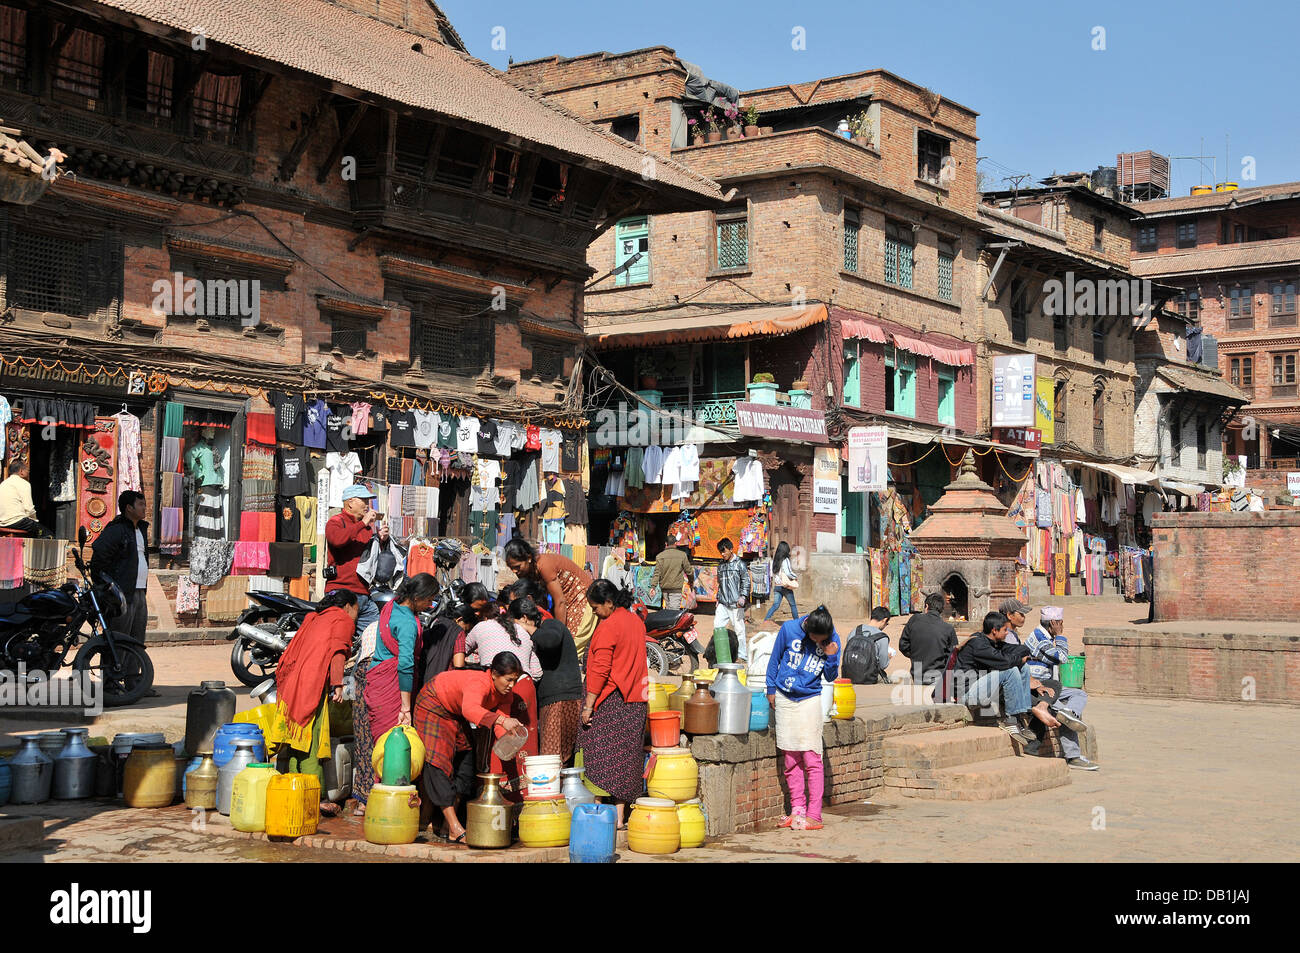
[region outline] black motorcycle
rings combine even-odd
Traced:
[[[127,604],[121,589],[108,578],[94,583],[80,553],[87,541],[87,530],[82,526],[73,560],[82,577],[82,583],[69,582],[57,588],[39,590],[23,598],[8,614],[0,617],[0,669],[17,672],[20,664],[30,673],[41,670],[51,677],[63,666],[70,650],[82,639],[82,627],[89,624],[90,634],[71,662],[75,672],[90,672],[102,688],[105,707],[134,704],[152,690],[154,670],[144,644],[128,634],[112,630],[109,623],[123,614]]]

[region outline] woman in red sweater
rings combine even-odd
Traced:
[[[522,672],[522,666],[514,653],[502,652],[494,657],[488,670],[450,669],[439,674],[422,688],[415,702],[412,723],[426,748],[426,758],[420,781],[423,798],[441,811],[446,823],[446,839],[453,843],[463,843],[465,832],[457,817],[455,807],[458,797],[473,794],[475,770],[470,728],[471,724],[492,730],[497,738],[521,724],[510,713],[515,700],[514,687]]]
[[[645,626],[628,608],[631,595],[618,589],[611,581],[600,578],[587,590],[587,600],[598,621],[588,649],[586,697],[582,717],[583,729],[580,740],[586,777],[595,785],[608,792],[617,805],[618,827],[624,828],[624,805],[638,798],[643,791],[644,737],[648,706]]]

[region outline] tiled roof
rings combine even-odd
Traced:
[[[44,165],[44,159],[38,152],[21,139],[13,138],[20,134],[17,129],[0,128],[0,160],[4,165],[17,168],[36,176],[40,175]]]
[[[459,51],[322,0],[98,0],[96,4],[169,26],[187,35],[201,26],[207,40],[399,103],[489,127],[642,178],[647,151],[597,127],[538,95],[512,83],[506,75]],[[696,199],[721,200],[718,184],[669,159],[653,157],[653,182],[692,194]]]
[[[1149,216],[1174,212],[1203,211],[1254,203],[1263,200],[1276,200],[1300,195],[1300,181],[1264,186],[1244,188],[1231,192],[1212,192],[1208,194],[1194,196],[1190,195],[1133,203],[1135,208]]]
[[[1178,367],[1170,365],[1165,365],[1158,368],[1157,373],[1181,391],[1190,391],[1214,396],[1229,402],[1242,404],[1249,403],[1249,396],[1224,380],[1216,373],[1195,370],[1190,367]]]
[[[1130,259],[1130,269],[1137,277],[1152,277],[1205,272],[1228,271],[1300,262],[1300,238],[1224,245],[1169,254],[1151,255]]]
[[[643,345],[706,340],[732,340],[765,335],[780,336],[827,320],[827,307],[821,303],[799,309],[784,305],[750,308],[727,307],[675,309],[671,315],[660,317],[645,316],[602,325],[588,324],[588,336],[600,347]]]

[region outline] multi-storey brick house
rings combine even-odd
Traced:
[[[883,69],[738,93],[710,81],[664,46],[628,52],[514,63],[509,74],[584,117],[623,133],[721,183],[729,194],[724,208],[706,212],[626,217],[590,246],[590,263],[602,277],[587,287],[587,331],[599,359],[631,390],[639,381],[637,355],[648,361],[672,342],[672,391],[663,398],[707,409],[715,423],[734,422],[734,405],[756,373],[770,373],[778,388],[826,415],[830,435],[842,445],[848,427],[876,422],[890,427],[892,478],[919,515],[952,477],[952,466],[936,451],[920,466],[908,465],[936,441],[981,446],[974,363],[980,323],[976,281],[981,233],[975,178],[976,113]],[[842,492],[840,514],[814,512],[810,446],[764,442],[774,538],[861,553],[874,539],[864,494]],[[723,135],[705,135],[709,121],[733,103],[758,113]],[[755,442],[743,434],[731,441],[732,453]]]
[[[1229,383],[1243,390],[1250,400],[1224,432],[1226,453],[1246,456],[1249,486],[1283,490],[1286,472],[1300,469],[1300,399],[1297,395],[1297,362],[1300,358],[1300,340],[1296,290],[1300,275],[1300,182],[1220,191],[1143,202],[1135,206],[1144,214],[1135,235],[1132,254],[1132,272],[1178,287],[1182,291],[1173,303],[1178,312],[1217,341],[1217,353],[1211,357]]]
[[[13,421],[35,418],[43,400],[73,400],[92,426],[123,408],[141,418],[143,488],[155,515],[174,501],[159,501],[164,400],[185,406],[183,426],[212,425],[226,468],[226,526],[240,524],[245,420],[271,390],[339,402],[577,429],[583,425],[577,387],[570,381],[582,336],[587,247],[614,216],[714,207],[721,197],[717,185],[663,156],[652,161],[644,149],[572,116],[470,57],[437,6],[427,0],[244,0],[198,5],[180,0],[71,0],[55,3],[2,0],[0,4],[0,116],[42,152],[54,145],[68,155],[64,174],[33,206],[0,206],[0,391],[18,410]],[[38,492],[40,518],[70,539],[77,524],[113,518],[113,493],[87,513],[77,492],[60,503]],[[402,454],[383,434],[358,432],[348,448],[360,456],[361,476],[400,481]],[[438,520],[448,535],[469,533],[468,483],[443,487]],[[44,489],[65,446],[30,437],[34,484]],[[212,294],[215,284],[221,307],[194,306],[189,287]],[[169,550],[182,555],[189,541],[188,523]],[[150,548],[161,541],[155,517]]]

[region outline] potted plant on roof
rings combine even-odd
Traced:
[[[688,121],[688,125],[690,129],[691,145],[701,145],[705,140],[705,131],[699,119],[691,117]]]
[[[723,140],[723,135],[720,125],[720,118],[715,107],[710,105],[701,113],[701,119],[706,129],[706,142],[713,143]]]
[[[731,103],[727,103],[723,112],[726,123],[726,133],[728,139],[736,139],[743,138],[744,134],[741,126],[740,111],[737,105]]]
[[[776,397],[777,387],[773,374],[764,372],[755,374],[748,390],[749,402],[774,406],[777,402]]]
[[[744,136],[749,137],[756,137],[760,135],[761,131],[758,124],[759,118],[759,113],[756,106],[752,103],[743,109]]]
[[[653,352],[644,351],[637,355],[637,371],[641,390],[657,390],[659,369],[658,362]]]
[[[865,147],[874,147],[874,123],[865,109],[849,118],[849,122],[853,141],[858,144]]]

